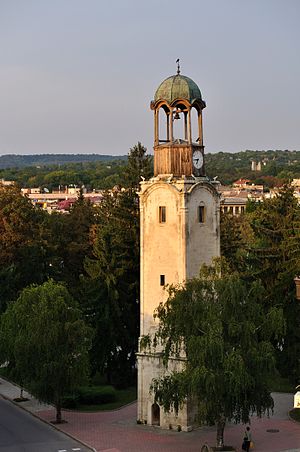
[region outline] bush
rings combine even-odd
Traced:
[[[296,421],[299,422],[300,422],[300,408],[296,408],[292,409],[289,413],[291,418]]]
[[[76,409],[79,403],[79,396],[78,394],[74,394],[72,395],[68,395],[64,397],[62,401],[62,405],[64,408],[71,409]]]
[[[79,388],[79,403],[85,405],[92,405],[110,403],[116,401],[116,393],[115,389],[111,386],[104,386],[100,387],[94,386],[87,387],[83,387]]]
[[[91,384],[95,386],[99,386],[104,385],[107,383],[105,376],[99,372],[96,372],[91,378]]]

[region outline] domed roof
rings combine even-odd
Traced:
[[[170,104],[177,99],[183,99],[187,100],[191,103],[196,100],[202,100],[200,89],[194,81],[188,77],[178,74],[166,78],[162,83],[161,83],[156,91],[154,98],[154,102],[157,102],[159,100],[166,100]]]

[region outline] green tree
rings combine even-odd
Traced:
[[[84,261],[86,257],[92,257],[92,244],[90,234],[92,226],[97,223],[97,221],[95,209],[90,201],[84,198],[82,192],[71,208],[69,215],[66,216],[66,224],[68,240],[65,250],[64,258],[65,278],[71,291],[73,287],[77,290],[79,276],[85,273],[84,266]]]
[[[281,374],[290,378],[293,383],[297,383],[300,372],[300,363],[299,359],[300,347],[300,326],[299,322],[300,310],[299,302],[295,301],[295,292],[294,277],[300,273],[300,210],[292,188],[287,186],[280,190],[277,196],[262,203],[253,203],[251,211],[247,216],[249,224],[253,232],[253,240],[244,245],[240,252],[241,257],[238,270],[249,280],[259,280],[266,290],[265,307],[266,311],[272,306],[280,306],[283,310],[287,325],[286,333],[280,342],[277,342],[277,356]]]
[[[40,226],[43,221],[45,213],[35,209],[29,200],[20,193],[20,189],[16,186],[3,186],[0,184],[0,283],[0,311],[5,310],[8,300],[16,298],[19,290],[32,283],[39,283],[43,281],[43,269],[44,251],[43,244],[41,240],[41,230]]]
[[[42,285],[28,287],[23,290],[16,302],[11,303],[1,319],[1,362],[9,362],[13,373],[28,390],[41,401],[55,404],[56,410],[56,421],[61,423],[61,410],[62,398],[84,382],[87,377],[89,368],[88,361],[88,353],[91,336],[91,329],[87,327],[82,319],[82,314],[77,304],[64,286],[50,280]]]
[[[81,194],[70,210],[69,214],[64,215],[60,213],[54,212],[50,215],[46,213],[43,223],[41,223],[41,234],[45,255],[43,263],[45,278],[52,278],[57,281],[65,281],[70,292],[76,297],[80,283],[80,275],[85,274],[84,267],[84,261],[85,257],[91,257],[92,247],[90,236],[90,231],[92,226],[96,220],[95,210],[89,200],[85,200]]]
[[[128,161],[127,165],[124,170],[124,183],[126,187],[137,189],[139,188],[139,184],[141,181],[141,177],[148,179],[153,175],[153,165],[152,156],[147,155],[147,149],[139,142],[129,150],[128,157]]]
[[[92,323],[96,322],[96,331],[93,350],[93,369],[106,372],[108,379],[119,384],[129,384],[132,377],[135,361],[135,354],[137,350],[139,307],[139,225],[138,208],[135,195],[131,189],[123,191],[117,189],[104,194],[101,205],[97,213],[98,223],[94,226],[92,234],[93,252],[93,259],[87,259],[85,267],[90,279],[84,283],[90,286],[88,293],[94,293],[87,297],[83,296],[83,305],[91,315],[88,315]],[[97,291],[92,290],[92,286],[97,287]]]
[[[226,213],[221,213],[220,224],[221,236],[220,240],[221,244],[221,256],[225,258],[229,265],[236,270],[240,269],[243,262],[244,256],[243,252],[246,246],[248,246],[254,241],[253,232],[249,223],[248,217],[245,215],[236,216]]]
[[[267,384],[268,378],[275,368],[274,350],[271,339],[282,334],[284,323],[281,309],[271,308],[266,315],[262,305],[264,294],[263,287],[258,283],[246,284],[235,274],[229,274],[219,277],[219,271],[217,267],[202,270],[200,277],[187,282],[184,287],[171,287],[167,302],[159,306],[155,314],[160,323],[153,344],[158,343],[162,346],[163,361],[168,366],[169,361],[184,354],[187,358],[181,371],[173,372],[169,369],[165,376],[154,380],[152,387],[156,400],[168,412],[172,407],[177,412],[180,406],[190,397],[198,400],[198,414],[200,422],[217,423],[217,446],[222,447],[224,430],[226,419],[246,423],[254,411],[259,417],[274,406]]]

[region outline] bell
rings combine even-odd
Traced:
[[[176,111],[174,116],[174,120],[176,120],[180,119],[180,116],[178,111]]]

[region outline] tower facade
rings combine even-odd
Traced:
[[[202,118],[202,112],[206,105],[202,98],[199,88],[190,78],[181,75],[178,68],[177,74],[166,79],[160,84],[150,105],[154,113],[154,177],[148,181],[141,182],[140,192],[141,260],[141,303],[140,324],[141,336],[148,335],[153,336],[158,325],[152,316],[159,303],[167,299],[166,285],[180,283],[199,274],[200,267],[203,263],[210,264],[213,258],[220,255],[219,206],[219,196],[214,183],[209,181],[205,175]],[[140,349],[137,355],[138,365],[138,421],[167,428],[180,426],[182,430],[189,430],[193,428],[195,415],[193,404],[189,401],[179,413],[165,413],[154,401],[154,395],[150,393],[152,379],[163,376],[166,372],[158,348],[154,353]],[[184,360],[174,359],[169,365],[168,372],[181,369],[184,364]]]

